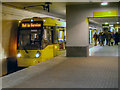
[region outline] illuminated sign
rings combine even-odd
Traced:
[[[30,28],[37,27],[41,27],[41,24],[39,23],[22,23],[22,26],[20,27],[25,28],[29,28],[32,27]]]
[[[64,30],[61,28],[59,28],[59,30]]]
[[[24,22],[20,23],[20,29],[23,30],[28,30],[41,29],[43,28],[43,22],[41,21],[37,21],[33,22]]]
[[[94,11],[93,13],[93,17],[112,17],[117,16],[118,11],[116,10],[112,10],[108,11]]]

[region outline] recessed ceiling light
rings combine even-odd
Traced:
[[[89,29],[92,29],[92,27],[89,27]]]
[[[101,5],[104,6],[108,5],[108,2],[102,2]]]
[[[18,22],[21,23],[21,21]]]
[[[119,22],[116,23],[119,24]]]
[[[110,25],[108,26],[113,27],[115,25]]]
[[[105,24],[110,24],[107,22],[105,22]]]
[[[43,21],[46,22],[46,20]]]
[[[33,22],[33,19],[31,19],[31,22]]]

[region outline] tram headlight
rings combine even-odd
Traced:
[[[35,56],[35,58],[41,57],[39,56],[41,55],[39,51],[38,51]]]
[[[19,53],[18,52],[17,57],[21,57],[21,54]]]

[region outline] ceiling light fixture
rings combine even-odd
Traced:
[[[110,24],[107,22],[105,22],[105,25]]]
[[[108,5],[108,2],[102,2],[101,5],[104,6]]]
[[[119,24],[119,22],[116,23]]]
[[[92,27],[89,27],[89,29],[92,29]]]
[[[115,25],[110,25],[108,26],[113,27]]]

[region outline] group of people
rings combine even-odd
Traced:
[[[111,44],[113,47],[114,43],[116,45],[118,45],[118,43],[120,40],[120,33],[116,32],[116,33],[108,31],[109,32],[103,33],[105,32],[100,32],[98,35],[95,31],[95,34],[93,36],[95,44],[96,47],[97,45],[97,40],[99,42],[100,46],[104,46],[105,42],[106,39],[106,45],[110,46]]]

